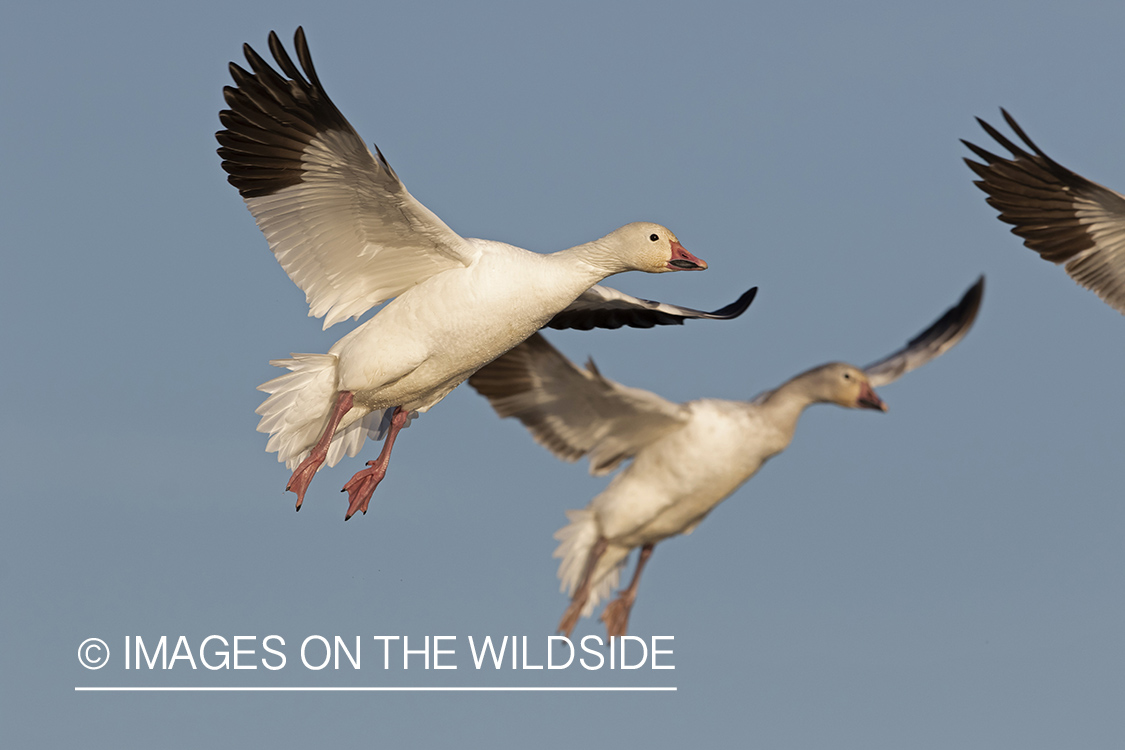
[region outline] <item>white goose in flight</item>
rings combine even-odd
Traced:
[[[613,274],[634,270],[652,273],[705,269],[707,264],[685,250],[671,230],[653,223],[631,223],[594,241],[546,256],[502,243],[460,237],[409,193],[377,147],[373,154],[329,98],[317,77],[302,28],[294,36],[298,70],[274,32],[268,42],[281,74],[245,44],[250,72],[233,63],[229,68],[236,86],[223,88],[228,108],[219,114],[224,128],[216,134],[228,181],[237,188],[287,275],[305,292],[310,316],[323,317],[325,328],[387,303],[377,314],[335,343],[326,354],[297,354],[270,363],[291,371],[260,386],[269,395],[257,410],[262,417],[257,429],[270,435],[267,447],[294,472],[286,489],[296,492],[298,511],[311,480],[324,463],[333,466],[345,455],[355,456],[367,436],[386,437],[381,455],[346,483],[350,503],[345,518],[368,507],[372,492],[385,475],[395,437],[415,412],[426,412],[473,372],[544,326],[590,328],[682,323],[685,318],[734,318],[749,306],[753,292],[712,313],[642,300],[595,284]]]
[[[588,455],[592,475],[607,474],[629,458],[633,459],[585,509],[568,511],[569,524],[554,535],[560,542],[554,556],[562,558],[557,576],[572,599],[558,627],[568,637],[580,617],[586,616],[616,588],[625,559],[633,548],[642,548],[631,584],[602,613],[610,636],[624,635],[643,568],[657,542],[675,535],[691,533],[707,514],[791,443],[801,412],[813,403],[834,403],[847,408],[887,410],[873,387],[887,384],[949,350],[968,332],[979,310],[984,286],[983,276],[941,318],[895,353],[862,369],[838,361],[813,368],[748,402],[704,399],[676,405],[651,392],[621,385],[601,375],[591,361],[585,369],[578,368],[537,333],[470,377],[470,384],[488,399],[499,416],[519,418],[535,439],[562,460],[573,461]]]

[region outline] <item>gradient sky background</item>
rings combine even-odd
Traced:
[[[746,746],[780,748],[1119,748],[1125,745],[1125,319],[1010,236],[972,184],[959,137],[990,144],[972,117],[998,122],[1004,105],[1050,155],[1091,179],[1125,190],[1124,4],[1107,2],[409,3],[110,3],[20,3],[7,8],[0,34],[2,136],[4,418],[0,430],[6,508],[0,527],[0,734],[6,747],[461,746]],[[379,446],[318,476],[299,515],[254,414],[272,357],[325,350],[351,326],[322,331],[272,256],[213,152],[227,64],[276,28],[287,42],[303,23],[323,83],[364,139],[377,142],[413,193],[458,232],[550,252],[597,237],[630,220],[661,221],[712,268],[705,273],[618,277],[611,284],[641,296],[712,309],[759,284],[759,299],[741,320],[654,330],[550,335],[576,361],[592,354],[609,377],[674,398],[745,398],[831,358],[865,364],[901,346],[986,273],[985,304],[975,329],[954,351],[882,391],[887,415],[816,406],[804,416],[794,444],[688,537],[661,543],[645,575],[631,633],[674,636],[674,671],[474,671],[465,636],[528,635],[535,663],[567,602],[556,588],[553,532],[606,483],[553,458],[464,386],[405,432],[369,513],[344,524],[341,486]],[[194,647],[209,635],[283,635],[290,661],[283,671],[124,671],[124,636],[186,636]],[[75,685],[678,686],[678,692],[622,694],[85,694]],[[384,670],[372,635],[456,635],[458,671]],[[364,636],[362,671],[301,668],[296,645],[309,634]],[[76,663],[77,644],[91,636],[110,643],[111,664],[94,673]],[[605,633],[597,620],[583,620],[575,636]]]

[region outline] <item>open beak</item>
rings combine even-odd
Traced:
[[[857,407],[871,409],[886,412],[887,408],[886,404],[882,401],[869,384],[864,383],[857,399]]]
[[[678,241],[671,241],[672,257],[665,266],[670,270],[704,270],[708,267],[707,263],[688,252],[683,247]]]

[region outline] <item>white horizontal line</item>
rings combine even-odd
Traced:
[[[606,687],[590,686],[568,687],[529,687],[507,686],[498,687],[480,686],[452,687],[393,687],[389,686],[347,687],[312,687],[290,686],[264,687],[227,687],[221,686],[199,687],[132,686],[128,687],[94,686],[86,687],[76,686],[74,691],[81,692],[659,692],[678,691],[675,686],[649,687]]]

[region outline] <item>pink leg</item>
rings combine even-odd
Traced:
[[[582,611],[588,599],[591,579],[598,561],[608,547],[608,540],[600,537],[589,553],[584,574],[579,586],[574,592],[571,602],[559,623],[558,631],[569,637],[571,633],[581,616]]]
[[[329,445],[337,427],[345,414],[351,409],[353,402],[353,394],[349,391],[340,391],[338,395],[335,407],[330,417],[329,422],[317,444],[313,448],[309,456],[297,467],[285,489],[297,493],[296,511],[300,511],[304,495],[315,474],[325,460]]]
[[[608,637],[621,636],[626,634],[630,612],[636,597],[636,593],[642,571],[653,551],[654,543],[643,545],[640,553],[633,578],[628,588],[606,607],[600,619],[606,624]]]
[[[345,522],[358,510],[366,514],[371,497],[376,488],[385,476],[394,442],[398,433],[406,424],[409,414],[398,406],[392,414],[391,425],[385,439],[384,445],[378,459],[366,462],[369,468],[357,472],[341,490],[349,493],[349,506],[345,518]]]

